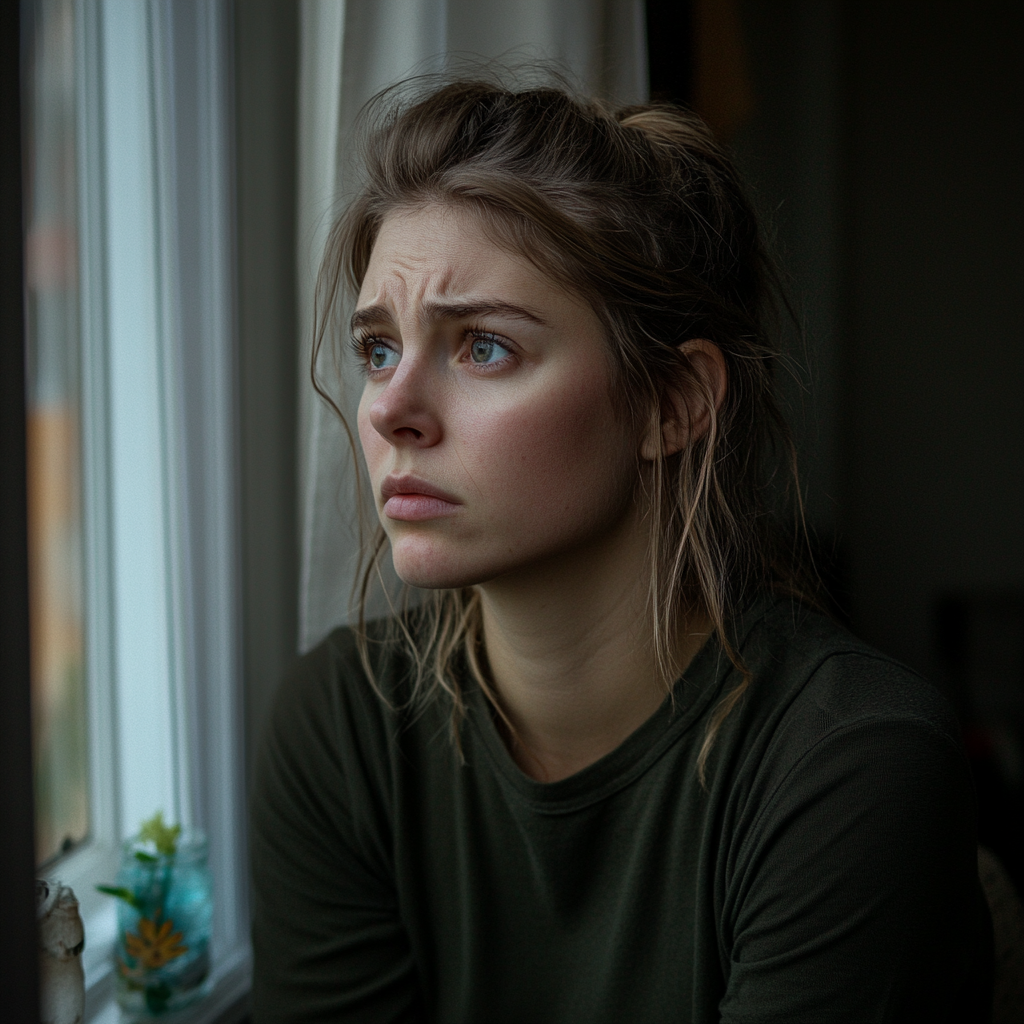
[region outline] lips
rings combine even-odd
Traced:
[[[399,476],[389,475],[382,483],[383,512],[389,519],[409,522],[429,520],[452,515],[457,512],[461,504],[454,496],[417,477],[409,475]]]
[[[455,505],[460,504],[459,500],[452,495],[422,479],[409,474],[400,476],[389,475],[385,478],[381,486],[381,494],[384,502],[397,495],[410,496],[423,496],[438,499],[447,503]]]

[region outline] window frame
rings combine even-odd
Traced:
[[[90,831],[87,843],[49,866],[46,873],[74,887],[86,926],[87,1021],[116,1020],[111,953],[116,932],[116,902],[95,892],[94,885],[115,877],[120,843],[154,810],[207,832],[215,896],[213,951],[214,992],[189,1017],[198,1024],[238,1018],[250,978],[244,800],[244,717],[241,680],[237,388],[234,292],[232,21],[231,1],[81,0],[75,7],[82,373],[82,417],[87,696],[89,721]]]

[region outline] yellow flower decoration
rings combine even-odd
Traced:
[[[158,926],[155,921],[145,918],[141,918],[138,926],[139,934],[125,933],[125,944],[128,954],[139,962],[144,969],[157,969],[187,952],[189,948],[181,943],[183,932],[173,932],[173,922],[169,919]]]

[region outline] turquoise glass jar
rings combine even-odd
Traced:
[[[118,1003],[135,1020],[146,1020],[183,1007],[204,995],[208,989],[213,902],[205,836],[199,831],[185,831],[178,840],[174,854],[159,853],[151,843],[131,839],[123,845],[117,885],[133,898],[118,900],[118,936],[115,954]]]

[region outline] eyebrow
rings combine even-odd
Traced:
[[[429,302],[424,304],[424,320],[428,322],[454,322],[490,316],[521,320],[546,327],[549,323],[536,313],[524,307],[498,300],[489,300],[475,303],[447,303]],[[388,307],[378,304],[356,310],[351,319],[350,327],[352,331],[377,325],[394,325],[394,319]]]

